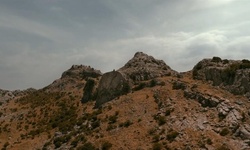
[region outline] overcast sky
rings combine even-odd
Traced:
[[[49,84],[54,80],[60,78],[62,72],[68,69],[74,64],[78,64],[89,65],[104,72],[122,67],[128,60],[132,58],[135,52],[142,51],[158,59],[162,59],[173,69],[179,71],[184,71],[191,70],[194,65],[203,58],[208,58],[214,56],[220,56],[221,58],[238,59],[250,59],[250,0],[0,0],[0,88],[12,90],[17,89],[25,89],[30,87],[41,88]]]

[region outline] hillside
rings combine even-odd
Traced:
[[[0,148],[12,150],[50,150],[54,149],[63,150],[73,149],[82,150],[92,150],[97,149],[106,150],[110,149],[115,150],[159,150],[163,149],[172,150],[176,149],[181,150],[205,149],[210,150],[250,150],[250,125],[249,80],[250,62],[246,60],[239,61],[231,60],[223,60],[218,57],[201,60],[191,71],[180,73],[172,69],[164,62],[146,54],[139,52],[121,68],[103,74],[99,71],[89,66],[75,65],[63,73],[61,78],[56,80],[45,88],[36,90],[30,89],[23,91],[9,91],[1,90],[0,100],[1,104],[0,115]]]

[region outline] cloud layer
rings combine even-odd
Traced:
[[[201,59],[214,56],[219,56],[223,58],[236,59],[249,59],[250,22],[250,3],[246,0],[211,0],[207,1],[199,0],[158,0],[154,1],[150,0],[129,0],[125,1],[105,0],[93,0],[89,1],[85,0],[45,0],[41,1],[37,0],[21,0],[19,1],[0,1],[0,88],[7,89],[24,89],[30,87],[40,88],[46,86],[54,80],[60,77],[62,72],[74,64],[80,64],[89,65],[104,72],[119,68],[134,55],[135,51],[143,51],[157,58],[162,59],[175,70],[180,71],[186,71],[191,69]]]

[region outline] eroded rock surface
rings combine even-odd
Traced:
[[[246,60],[239,61],[231,60],[222,60],[218,57],[214,57],[213,59],[205,59],[199,62],[193,69],[193,78],[196,79],[210,81],[212,82],[214,86],[219,86],[231,92],[231,93],[239,95],[240,94],[250,95],[250,75],[249,77],[250,71],[250,61]]]

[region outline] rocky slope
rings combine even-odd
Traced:
[[[61,150],[72,149],[83,150],[132,149],[139,150],[150,149],[154,150],[171,149],[189,150],[193,149],[222,150],[250,150],[250,104],[247,95],[249,89],[244,81],[248,81],[247,71],[248,61],[221,60],[217,57],[203,60],[196,65],[192,71],[181,73],[174,71],[163,62],[143,53],[137,53],[123,68],[102,75],[99,71],[85,66],[74,66],[63,73],[62,77],[43,89],[36,90],[26,95],[15,97],[10,96],[9,100],[1,105],[0,114],[0,148],[5,149],[29,149],[33,150],[42,149],[56,149]],[[234,86],[245,88],[242,93],[233,93]],[[2,95],[9,95],[7,91],[1,90]],[[107,101],[98,102],[104,96]]]

